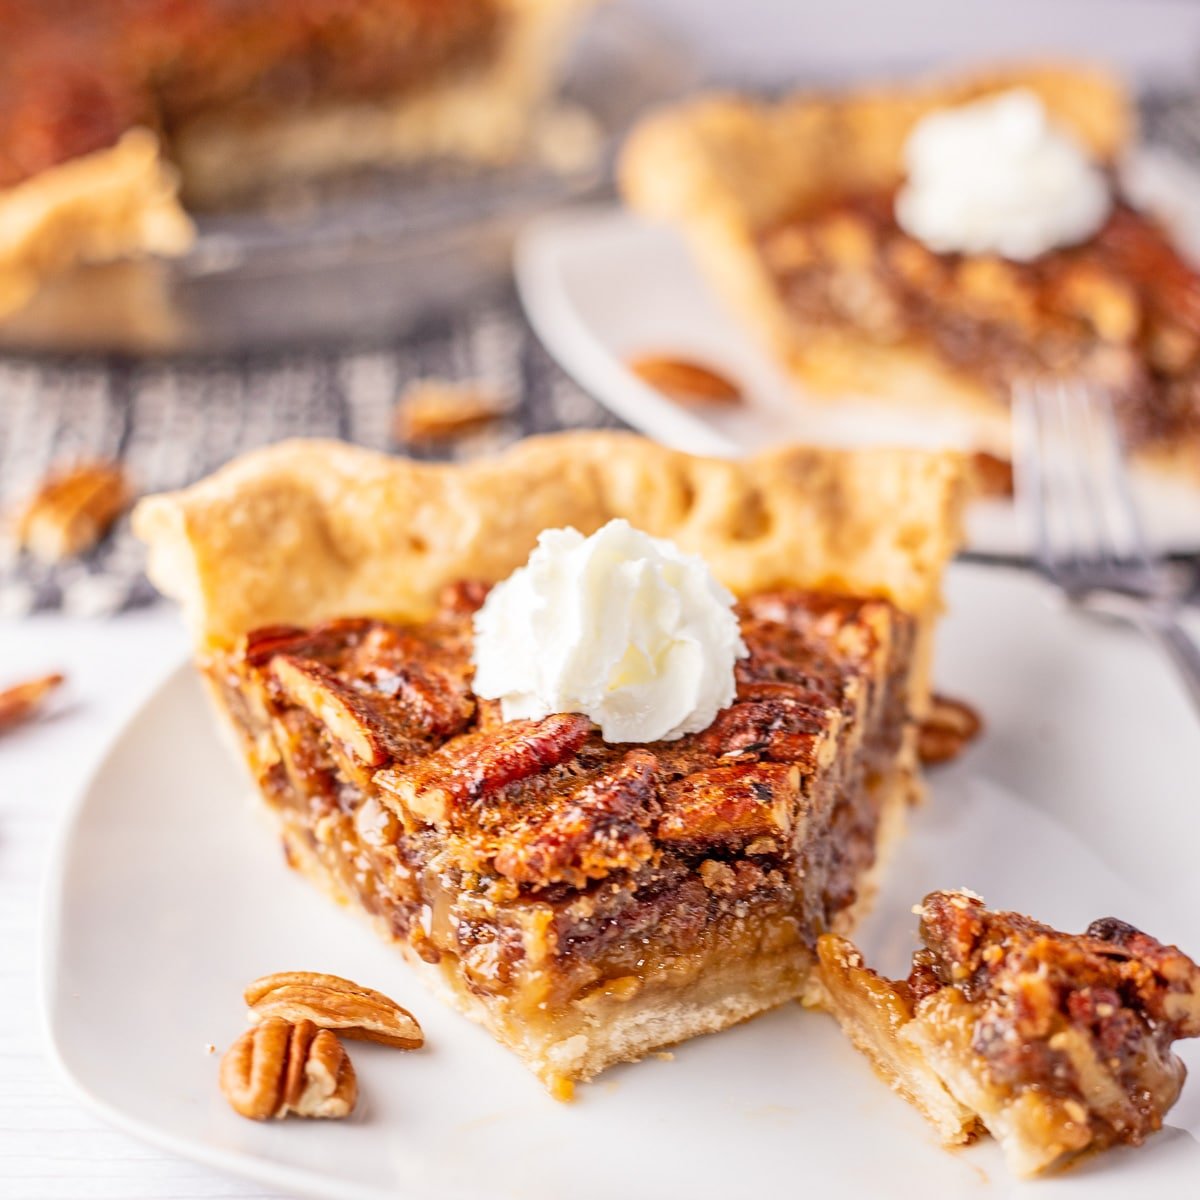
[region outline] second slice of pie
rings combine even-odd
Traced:
[[[143,502],[136,519],[160,586],[183,602],[196,634],[199,664],[281,829],[291,862],[370,917],[444,996],[518,1053],[554,1089],[690,1036],[718,1030],[807,991],[819,934],[850,929],[870,894],[881,858],[917,785],[914,732],[927,703],[930,638],[944,564],[956,545],[962,482],[956,458],[915,452],[783,450],[743,464],[693,459],[628,436],[595,434],[536,439],[497,459],[459,468],[416,464],[328,443],[292,443],[249,456],[191,490]],[[736,698],[704,729],[667,742],[611,743],[579,712],[512,721],[472,692],[472,617],[492,584],[522,565],[543,529],[571,524],[585,534],[620,516],[701,556],[740,597],[736,614],[748,655],[736,664]]]
[[[1080,66],[1033,64],[828,93],[798,92],[773,102],[723,94],[691,99],[646,118],[630,137],[622,157],[622,189],[633,210],[678,229],[720,294],[803,388],[806,397],[887,399],[919,419],[940,419],[966,426],[978,449],[1004,454],[1009,448],[1008,402],[1013,389],[1036,378],[1086,380],[1112,391],[1123,435],[1138,460],[1200,480],[1200,277],[1158,222],[1126,199],[1118,166],[1132,145],[1136,110],[1120,81],[1101,70]],[[929,203],[977,225],[969,242],[996,235],[997,214],[1022,186],[1025,223],[1039,231],[1080,199],[1080,180],[1064,186],[1066,196],[1038,195],[1037,180],[1055,171],[1008,159],[996,132],[1033,122],[1056,151],[1081,160],[1107,206],[1091,231],[1009,258],[994,240],[985,247],[921,236],[901,210],[914,188],[914,140],[948,119],[973,122],[971,137],[938,148],[945,171],[962,168]],[[1001,195],[980,198],[969,191],[981,178],[998,178]]]

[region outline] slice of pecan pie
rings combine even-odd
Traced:
[[[1017,913],[988,911],[977,897],[965,892],[934,892],[919,908],[923,948],[915,953],[908,979],[890,982],[866,967],[854,946],[833,932],[817,941],[822,998],[858,1048],[869,1056],[882,1076],[930,1119],[948,1144],[970,1140],[981,1124],[1000,1144],[1014,1173],[1028,1176],[1057,1167],[1075,1157],[1121,1143],[1138,1144],[1158,1129],[1179,1095],[1187,1072],[1171,1046],[1177,1039],[1200,1036],[1200,967],[1174,946],[1168,946],[1112,917],[1093,922],[1083,935],[1064,934]]]
[[[582,434],[540,439],[467,467],[418,464],[327,443],[292,443],[251,455],[186,492],[144,501],[135,518],[159,585],[182,600],[198,637],[199,663],[282,830],[291,862],[366,912],[452,1002],[487,1027],[553,1087],[699,1033],[715,1031],[805,992],[821,932],[848,930],[872,889],[872,876],[916,786],[915,723],[927,707],[929,638],[943,564],[955,545],[962,486],[958,460],[913,452],[780,451],[743,464],[693,459],[626,435]],[[511,721],[472,693],[472,616],[492,583],[522,564],[543,528],[570,523],[586,533],[621,515],[700,554],[741,597],[737,615],[749,655],[736,666],[737,699],[700,733],[650,745],[608,744],[581,714]]]
[[[893,204],[904,179],[903,152],[908,134],[928,114],[1019,88],[1033,92],[1054,124],[1066,129],[1114,181],[1115,163],[1131,139],[1133,108],[1117,80],[1082,68],[1029,68],[836,95],[801,94],[770,104],[724,96],[692,101],[646,120],[625,147],[622,190],[633,208],[680,227],[709,276],[811,396],[884,396],[919,412],[968,415],[979,448],[1005,454],[1009,441],[1007,405],[1014,381],[1045,376],[1090,378],[1113,389],[1126,439],[1142,460],[1176,469],[1200,481],[1200,279],[1154,220],[1120,201],[1091,238],[1022,263],[987,254],[935,253],[898,226]]]

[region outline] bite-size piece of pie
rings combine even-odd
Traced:
[[[889,981],[864,965],[861,954],[845,939],[831,932],[818,940],[822,1000],[885,1080],[922,1111],[949,1145],[971,1140],[981,1125],[999,1142],[1011,1169],[1020,1176],[1036,1174],[1118,1143],[1137,1145],[1158,1129],[1180,1093],[1187,1071],[1171,1047],[1177,1039],[1200,1036],[1200,968],[1185,954],[1112,917],[1094,921],[1083,935],[1064,934],[1018,913],[989,911],[978,897],[962,891],[930,893],[919,908],[922,948],[914,954],[910,973],[905,980]]]
[[[977,449],[1006,455],[1009,445],[1008,403],[1014,384],[1041,377],[1091,379],[1113,390],[1125,439],[1140,459],[1200,482],[1200,278],[1156,221],[1121,198],[1115,168],[1133,138],[1134,108],[1121,84],[1101,71],[1075,67],[1028,67],[837,94],[800,93],[773,103],[726,95],[695,99],[645,119],[625,147],[620,173],[624,197],[635,210],[679,228],[716,288],[811,397],[872,397],[894,400],[915,414],[947,419],[946,428],[962,429],[965,417]],[[1112,195],[1111,206],[1090,235],[1029,256],[934,248],[897,217],[897,198],[913,181],[906,164],[910,135],[932,116],[1016,93],[1036,98],[1053,134],[1066,136],[1090,159]],[[1046,199],[1031,221],[1052,221],[1071,196]],[[973,152],[978,177],[988,174],[986,145]],[[1042,164],[1016,163],[1011,176],[1036,176]],[[969,218],[984,221],[982,202]]]
[[[191,223],[176,193],[180,185],[188,202],[216,203],[271,183],[365,165],[447,156],[496,164],[519,154],[538,106],[546,95],[572,21],[589,0],[166,0],[0,0],[0,316],[19,307],[48,275],[77,262],[184,253],[192,241]]]
[[[871,894],[876,870],[917,786],[916,725],[928,705],[928,660],[943,566],[956,547],[964,481],[957,457],[910,451],[779,450],[742,463],[688,457],[632,436],[594,433],[530,439],[497,458],[453,466],[416,463],[332,443],[293,442],[250,454],[187,491],[143,500],[134,516],[158,586],[181,601],[195,637],[199,665],[283,834],[291,863],[368,914],[449,1001],[485,1026],[554,1088],[699,1033],[718,1030],[806,992],[820,932],[847,931]],[[588,535],[618,517],[699,556],[739,598],[736,615],[748,654],[735,664],[736,699],[700,731],[649,744],[610,743],[578,712],[512,721],[472,691],[472,617],[491,585],[521,567],[544,529],[569,525]]]

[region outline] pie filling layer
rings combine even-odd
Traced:
[[[1098,233],[1080,246],[1053,251],[1031,262],[1017,264],[997,257],[935,254],[900,229],[893,216],[893,193],[882,192],[840,199],[773,225],[759,235],[759,250],[781,298],[800,330],[848,333],[884,347],[932,351],[955,372],[979,384],[1005,403],[1017,381],[1049,376],[1090,378],[1112,387],[1125,435],[1134,447],[1152,449],[1200,442],[1200,278],[1181,258],[1157,224],[1124,205],[1117,206]]]
[[[363,910],[466,1011],[522,1056],[547,1082],[582,1077],[695,1034],[718,1029],[804,992],[819,934],[848,929],[869,887],[883,833],[912,789],[913,732],[908,707],[915,622],[886,602],[792,591],[756,594],[738,605],[748,656],[737,667],[737,699],[703,732],[649,745],[607,744],[584,716],[560,713],[538,721],[503,722],[496,703],[476,700],[471,690],[471,617],[487,589],[466,583],[448,590],[436,619],[418,626],[352,618],[314,627],[260,629],[204,667],[230,716],[263,796],[280,818],[290,861]]]

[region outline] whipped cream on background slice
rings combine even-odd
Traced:
[[[701,557],[684,554],[669,541],[653,538],[618,518],[586,538],[573,528],[544,531],[527,564],[493,588],[475,619],[474,690],[480,697],[500,700],[504,719],[539,719],[555,712],[587,714],[608,742],[645,742],[674,738],[704,729],[735,697],[734,663],[746,654],[733,608],[734,598],[715,578]]]
[[[1071,135],[1051,122],[1038,96],[1025,89],[1015,89],[979,101],[929,114],[915,125],[903,150],[908,179],[898,194],[895,207],[897,221],[906,232],[938,253],[995,254],[1018,261],[1029,261],[1050,250],[1084,241],[1103,224],[1112,206],[1111,190],[1103,173]]]

